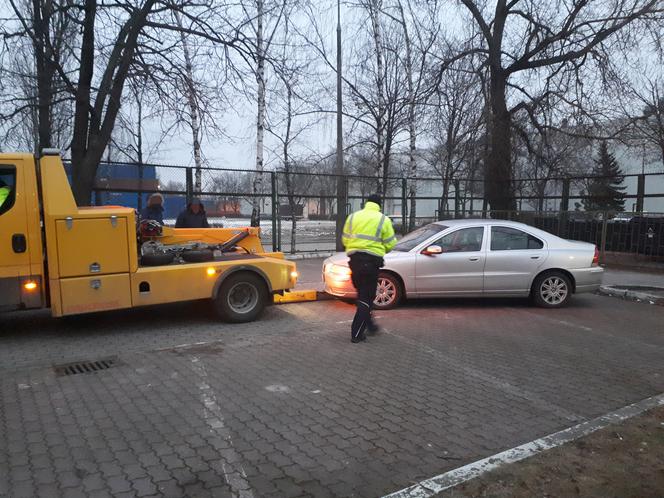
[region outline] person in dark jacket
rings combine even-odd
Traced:
[[[163,196],[158,193],[154,193],[148,198],[147,205],[141,212],[141,220],[152,220],[156,221],[162,225],[164,224],[163,217],[164,208],[163,207]]]
[[[177,228],[209,228],[209,225],[204,207],[200,199],[194,197],[191,202],[187,206],[187,208],[178,215],[175,226]]]

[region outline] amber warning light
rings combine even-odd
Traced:
[[[38,286],[36,282],[32,281],[27,281],[29,282],[24,283],[24,288],[29,291],[33,291],[33,290],[37,289]]]

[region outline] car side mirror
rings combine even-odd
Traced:
[[[431,245],[422,251],[422,254],[430,256],[443,253],[443,250],[441,246],[435,245]]]

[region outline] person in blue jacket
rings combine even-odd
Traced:
[[[158,193],[153,193],[148,199],[147,205],[141,212],[141,220],[154,220],[158,222],[162,225],[164,224],[163,217],[164,208],[163,207],[163,196]]]

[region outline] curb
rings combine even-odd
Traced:
[[[659,290],[664,293],[664,288],[648,287],[644,287],[642,291],[635,288],[630,289],[614,286],[601,286],[599,289],[599,293],[607,296],[616,297],[639,302],[647,302],[650,304],[664,306],[664,298],[659,295],[648,293],[647,290],[652,289]]]

